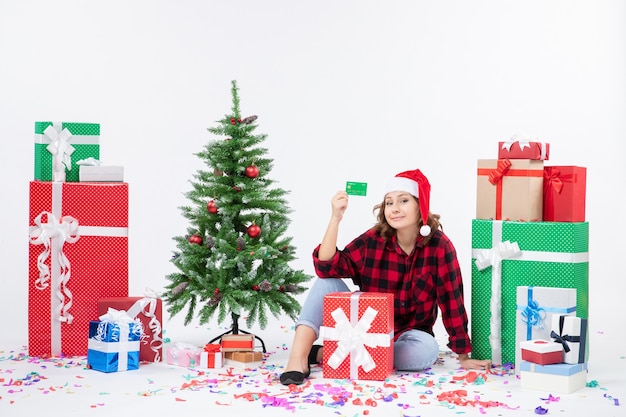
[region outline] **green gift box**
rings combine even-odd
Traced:
[[[65,160],[66,164],[65,173],[65,182],[79,182],[79,167],[76,162],[90,157],[100,160],[100,147],[99,143],[100,125],[96,123],[76,123],[72,122],[54,123],[50,121],[35,122],[34,179],[42,181],[53,181],[53,167],[54,157],[52,152],[62,147],[54,147],[62,140],[66,140]],[[46,131],[50,126],[53,130]]]
[[[515,363],[517,291],[517,286],[576,288],[576,316],[587,319],[588,311],[588,279],[589,273],[588,250],[588,222],[530,222],[500,221],[472,219],[471,321],[472,357],[478,359],[491,359],[494,364]]]

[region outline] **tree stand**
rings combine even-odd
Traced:
[[[253,334],[247,331],[239,329],[238,322],[240,315],[233,312],[231,312],[232,322],[231,328],[227,331],[216,337],[212,339],[209,343],[212,343],[223,337],[224,335],[231,334],[235,335],[240,333],[249,334]],[[263,353],[266,353],[266,348],[264,342],[259,336],[255,335],[253,336],[261,342],[262,348]]]

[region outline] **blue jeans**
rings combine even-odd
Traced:
[[[432,335],[420,330],[409,330],[400,335],[394,344],[394,367],[400,371],[418,371],[431,367],[438,357],[439,349],[438,343]],[[299,318],[295,325],[304,325],[314,330],[317,338],[323,321],[323,296],[332,292],[349,292],[350,290],[343,279],[326,278],[322,279],[316,278],[302,307]]]

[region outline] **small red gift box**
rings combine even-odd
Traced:
[[[577,166],[548,166],[544,168],[544,175],[543,220],[555,222],[585,222],[586,191],[586,168]]]
[[[29,249],[28,330],[28,351],[30,356],[87,356],[88,346],[89,322],[98,317],[97,301],[102,298],[128,296],[128,183],[72,183],[32,181],[30,185],[29,203],[30,244]]]
[[[221,347],[223,352],[242,351],[254,351],[254,335],[248,334],[231,334],[229,335],[223,335],[221,338]]]
[[[548,160],[549,158],[550,144],[545,142],[527,141],[517,140],[514,136],[513,140],[504,142],[504,141],[499,142],[498,155],[498,159],[520,159],[543,160]]]
[[[320,329],[320,336],[323,340],[323,378],[348,378],[356,380],[385,380],[393,371],[393,347],[394,327],[393,306],[394,298],[392,293],[358,292],[338,292],[329,294],[324,297],[323,318],[323,325]]]
[[[520,342],[521,354],[521,359],[523,360],[541,365],[545,365],[563,363],[563,346],[560,344],[555,342],[543,340],[528,340]]]
[[[481,219],[523,221],[542,221],[543,201],[543,188],[544,168],[543,161],[524,159],[483,159],[478,161],[477,179],[476,218]]]
[[[162,331],[162,300],[155,297],[147,296],[145,297],[115,297],[98,300],[98,316],[105,314],[109,307],[119,310],[123,310],[133,318],[139,319],[142,323],[143,327],[143,331],[140,344],[140,361],[153,362],[158,362],[162,361],[162,350],[163,346]]]

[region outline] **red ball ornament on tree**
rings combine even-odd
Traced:
[[[203,244],[203,240],[201,236],[197,234],[195,234],[190,237],[189,238],[189,242],[192,244],[202,245]]]
[[[253,285],[252,288],[254,291],[259,291],[259,286],[257,285]]]
[[[214,200],[210,200],[207,204],[207,208],[208,212],[212,214],[216,214],[218,211],[218,209],[215,201]]]
[[[256,225],[257,224],[253,224],[247,228],[247,234],[252,238],[256,238],[261,234],[261,230],[260,226]]]
[[[250,178],[253,179],[259,176],[259,167],[253,164],[249,166],[248,166],[245,171],[245,175]]]

